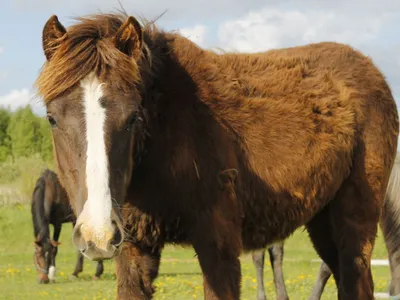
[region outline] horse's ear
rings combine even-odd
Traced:
[[[143,32],[140,24],[134,17],[130,16],[121,26],[117,32],[114,39],[115,46],[122,52],[129,56],[133,57],[135,59],[139,59],[141,53],[143,42]]]
[[[49,61],[61,43],[66,37],[67,32],[65,28],[59,21],[57,16],[53,14],[46,23],[43,29],[42,36],[42,42],[43,50],[47,60]]]

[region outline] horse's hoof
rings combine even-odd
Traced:
[[[96,281],[100,279],[100,277],[95,275],[94,275],[92,279]]]
[[[38,283],[41,284],[48,284],[49,282],[49,280],[47,279],[42,279],[38,280]]]
[[[69,277],[70,280],[75,280],[79,277],[77,275],[71,274]]]
[[[56,282],[55,279],[50,279],[49,283],[50,282],[51,283],[55,283]]]

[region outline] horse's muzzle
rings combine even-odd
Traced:
[[[94,261],[110,259],[114,257],[117,247],[113,245],[109,244],[106,250],[98,248],[94,243],[90,242],[88,242],[88,246],[84,249],[80,249],[81,253],[89,259]]]
[[[119,222],[113,221],[107,228],[103,228],[100,232],[93,227],[88,225],[83,222],[75,226],[73,233],[73,242],[79,251],[90,260],[102,260],[109,259],[113,258],[117,249],[122,243],[124,239],[124,236],[122,228],[119,224]]]

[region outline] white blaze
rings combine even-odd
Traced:
[[[83,221],[94,230],[94,234],[100,238],[106,228],[108,229],[111,225],[111,213],[112,205],[109,184],[109,174],[105,140],[105,131],[106,109],[100,105],[99,101],[103,95],[102,85],[94,74],[89,74],[81,83],[83,90],[83,98],[86,129],[87,152],[86,155],[86,181],[88,197],[82,213]]]

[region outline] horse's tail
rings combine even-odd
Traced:
[[[31,209],[32,219],[34,230],[35,240],[39,242],[47,238],[49,238],[50,234],[49,223],[49,211],[46,207],[45,199],[46,189],[46,181],[45,177],[48,170],[45,170],[41,176],[37,180],[32,196]]]
[[[399,237],[400,229],[400,153],[397,153],[396,159],[392,169],[387,188],[385,202],[381,222],[383,234],[388,248],[396,247],[400,246],[400,241]]]

